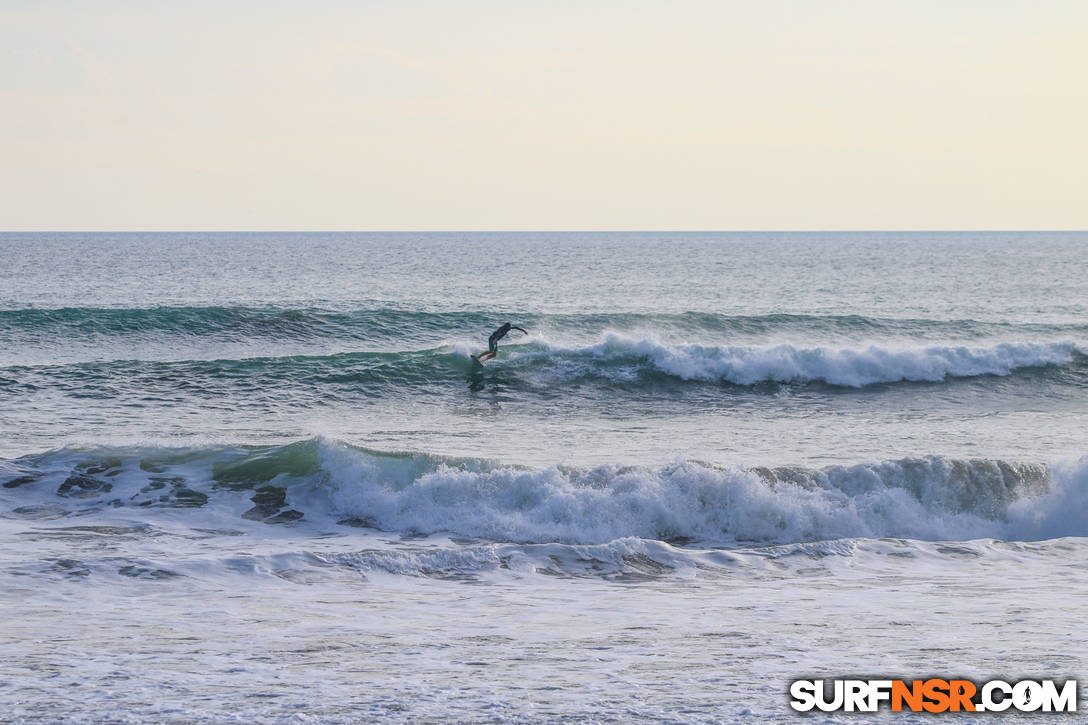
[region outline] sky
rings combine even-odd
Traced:
[[[582,2],[515,0],[296,2],[229,0],[214,2],[0,0],[0,230],[497,230],[1088,229],[1088,3],[1083,0],[759,0]]]

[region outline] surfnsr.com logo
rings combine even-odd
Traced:
[[[791,706],[795,711],[806,712],[816,709],[822,711],[875,712],[886,703],[893,712],[906,711],[935,713],[952,712],[1003,712],[1009,710],[1024,712],[1076,712],[1078,699],[1076,680],[1067,680],[1060,684],[1055,680],[1023,680],[1012,683],[1001,680],[991,680],[979,685],[969,680],[932,678],[924,680],[862,679],[810,680],[796,680],[790,685]]]

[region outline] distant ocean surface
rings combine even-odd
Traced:
[[[262,233],[0,234],[0,656],[0,715],[19,721],[249,722],[474,721],[720,722],[793,719],[786,690],[793,678],[873,675],[1088,679],[1084,568],[1088,563],[1088,233]],[[470,359],[506,321],[518,326],[482,368]]]

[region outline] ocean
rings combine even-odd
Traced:
[[[0,720],[19,722],[685,722],[793,721],[788,686],[798,678],[1088,679],[1088,261],[1088,232],[559,233],[4,233],[0,242]],[[470,358],[505,321],[525,328],[501,339],[496,359],[478,365]],[[820,722],[858,722],[875,716],[829,712]]]

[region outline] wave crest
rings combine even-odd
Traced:
[[[1071,364],[1079,351],[1072,341],[1037,343],[1003,343],[988,347],[947,346],[901,347],[874,345],[858,348],[802,347],[786,344],[767,346],[736,346],[666,345],[651,339],[637,339],[610,332],[600,344],[579,348],[563,348],[545,344],[543,350],[521,354],[515,361],[574,365],[575,374],[589,374],[601,370],[614,376],[625,372],[616,368],[648,364],[654,371],[686,381],[725,382],[746,386],[762,383],[799,383],[820,382],[843,387],[861,387],[872,384],[911,381],[939,382],[952,377],[971,377],[985,375],[1006,376],[1019,369]],[[630,378],[639,371],[629,369],[626,373]]]
[[[65,449],[6,462],[0,473],[0,492],[15,516],[59,517],[104,506],[187,509],[198,521],[206,507],[272,525],[321,520],[406,534],[451,534],[499,542],[597,545],[624,538],[732,546],[745,543],[786,544],[853,538],[898,538],[935,541],[989,538],[1018,541],[1088,535],[1088,458],[1064,465],[924,457],[817,469],[798,467],[755,468],[725,467],[687,460],[652,469],[614,464],[588,468],[559,466],[531,469],[429,455],[379,453],[321,438],[281,446],[178,449]]]
[[[355,456],[349,448],[331,447],[323,455],[332,506],[380,529],[428,534],[447,532],[501,541],[597,544],[625,537],[670,541],[789,543],[845,538],[905,538],[929,540],[961,540],[979,538],[1039,538],[1088,534],[1088,519],[1076,519],[1052,501],[1067,485],[1064,477],[1055,488],[1049,466],[933,457],[820,469],[719,467],[688,461],[653,469],[610,465],[587,469],[554,467],[542,470],[478,469],[441,463],[421,474],[405,475],[406,462],[390,463],[378,458]],[[1088,486],[1087,464],[1071,476],[1080,487]]]

